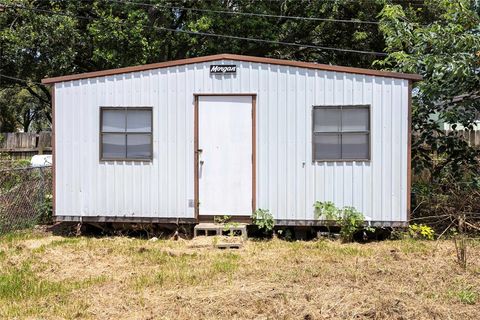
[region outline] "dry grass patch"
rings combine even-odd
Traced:
[[[0,318],[85,319],[298,319],[480,319],[480,242],[470,244],[468,267],[465,272],[455,263],[455,250],[452,241],[433,242],[404,240],[362,244],[344,244],[328,241],[297,242],[273,241],[247,241],[242,249],[230,251],[214,250],[207,240],[201,239],[202,245],[193,241],[149,241],[124,237],[100,238],[67,238],[25,234],[0,238]]]

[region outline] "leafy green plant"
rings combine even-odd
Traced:
[[[434,230],[430,227],[423,224],[417,225],[419,224],[413,224],[409,226],[409,234],[412,238],[419,239],[433,240],[435,234]]]
[[[315,218],[327,220],[327,223],[333,222],[341,227],[340,236],[344,242],[351,242],[353,239],[353,235],[358,231],[362,229],[370,230],[371,228],[365,226],[365,222],[364,215],[353,207],[347,206],[341,209],[336,207],[333,202],[328,201],[326,202],[316,201],[314,205],[315,211]],[[329,229],[329,224],[326,225]]]
[[[273,215],[266,209],[257,209],[254,213],[252,218],[253,222],[258,228],[260,230],[261,230],[266,233],[271,232],[273,229],[275,224]]]
[[[225,216],[214,216],[214,223],[217,224],[223,224],[228,222],[231,218],[231,216],[227,215],[223,215]]]
[[[223,228],[224,233],[225,232],[230,231],[229,234],[230,237],[233,237],[235,234],[234,230],[231,228],[235,228],[239,226],[239,224],[238,222],[234,222],[230,221],[226,223],[225,224]]]
[[[233,227],[233,228],[238,227],[239,224],[236,222],[230,221],[232,217],[233,216],[227,215],[223,215],[225,216],[215,216],[214,219],[214,223],[217,224],[223,224],[223,231],[225,232],[230,231],[229,236],[234,236],[234,231],[230,229]]]
[[[339,216],[338,210],[334,204],[333,202],[327,201],[326,202],[316,201],[314,205],[315,211],[314,209],[315,218],[317,219],[321,219],[326,220],[326,224],[329,234],[330,232],[330,225],[332,221],[337,221]]]
[[[51,223],[52,223],[53,219],[53,196],[50,194],[46,194],[43,200],[39,205],[38,209],[39,213],[38,223],[46,224]]]
[[[314,205],[315,211],[315,218],[318,219],[322,218],[325,220],[337,220],[339,215],[338,213],[338,209],[334,204],[333,202],[327,201],[326,202],[316,201]]]
[[[14,161],[14,167],[17,168],[26,168],[30,166],[30,160],[24,159],[19,159]]]
[[[372,228],[365,228],[365,224],[364,215],[353,207],[344,207],[342,211],[342,215],[339,222],[340,222],[341,228],[340,235],[343,240],[349,242],[353,240],[353,235],[358,231],[362,229],[366,229],[370,230]]]

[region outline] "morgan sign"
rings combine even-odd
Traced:
[[[231,74],[236,73],[236,65],[210,65],[210,73],[213,74]]]

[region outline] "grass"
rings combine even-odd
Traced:
[[[32,262],[25,260],[17,267],[4,268],[0,275],[0,315],[4,318],[12,318],[30,316],[37,316],[44,308],[46,301],[56,301],[61,306],[65,306],[68,302],[69,295],[73,292],[99,284],[107,281],[108,277],[90,277],[84,279],[58,282],[43,278],[34,272],[31,266]],[[53,306],[58,310],[58,306]],[[77,305],[75,302],[72,307]],[[62,315],[66,315],[68,312]]]
[[[26,299],[48,295],[52,293],[59,293],[63,289],[61,285],[56,285],[52,282],[40,279],[31,271],[30,265],[25,261],[19,268],[10,268],[0,274],[0,300]]]
[[[65,238],[29,232],[0,237],[0,318],[83,319],[147,318],[154,319],[218,319],[222,318],[243,319],[323,319],[367,318],[384,319],[416,319],[423,318],[480,319],[480,245],[474,241],[470,247],[467,270],[463,270],[455,263],[455,250],[452,241],[437,242],[414,240],[389,241],[366,244],[344,244],[332,241],[288,242],[279,240],[263,241],[248,241],[242,250],[225,251],[196,246],[196,241],[149,241],[124,237],[87,238]],[[222,241],[218,238],[211,241]]]
[[[470,288],[466,289],[463,289],[459,291],[456,292],[456,296],[458,297],[459,301],[465,304],[472,305],[476,304],[477,300],[478,300],[478,296],[477,292]]]
[[[214,258],[211,264],[212,273],[219,274],[225,274],[230,275],[234,273],[238,268],[238,264],[239,256],[238,254],[230,253],[225,253]]]
[[[85,286],[88,287],[93,284],[105,282],[107,278],[103,277],[89,278],[78,281],[63,282],[59,283],[54,281],[46,280],[38,276],[31,270],[31,266],[28,262],[24,262],[19,268],[10,268],[0,274],[0,300],[28,300],[40,297],[47,297],[53,295],[62,295],[72,290],[76,290]]]
[[[13,243],[17,241],[23,240],[34,239],[45,236],[44,234],[33,232],[29,230],[21,230],[23,231],[10,232],[1,235],[0,238],[1,243]]]
[[[456,279],[452,285],[451,289],[448,293],[448,297],[451,299],[456,299],[461,303],[467,305],[474,305],[478,303],[480,304],[480,287],[475,285],[464,279],[460,278],[461,279]]]

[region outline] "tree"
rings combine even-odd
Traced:
[[[4,12],[0,12],[0,42],[1,46],[0,73],[28,81],[1,78],[0,88],[11,87],[27,91],[34,99],[38,110],[50,120],[50,94],[48,88],[38,84],[42,78],[184,58],[225,52],[368,68],[377,57],[373,55],[251,41],[212,36],[207,34],[235,36],[328,47],[380,52],[384,47],[383,37],[375,23],[347,23],[336,21],[323,21],[308,19],[291,19],[286,16],[307,17],[346,20],[359,20],[374,21],[388,0],[362,0],[300,1],[294,0],[272,1],[234,0],[173,2],[168,0],[137,1],[109,0],[0,0],[8,6]],[[0,105],[5,110],[12,110],[3,100]],[[255,13],[256,17],[238,13]],[[408,7],[408,2],[396,0]],[[191,32],[205,33],[199,35]]]
[[[1,108],[0,117],[2,120],[0,126],[0,132],[13,132],[20,129],[24,132],[33,131],[39,131],[46,130],[49,126],[48,114],[46,112],[38,102],[36,98],[32,96],[30,92],[24,88],[20,88],[16,86],[12,86],[12,87],[0,89],[0,103],[3,107]]]
[[[387,5],[381,12],[381,29],[385,37],[386,50],[389,54],[386,60],[378,61],[377,65],[403,72],[420,73],[425,79],[416,84],[413,95],[413,124],[412,165],[416,172],[427,170],[436,178],[448,171],[459,177],[468,172],[478,172],[480,167],[478,162],[479,152],[468,145],[459,135],[457,129],[445,136],[439,124],[444,121],[453,124],[454,130],[460,124],[468,130],[473,130],[475,120],[480,111],[480,20],[477,8],[472,1],[464,0],[453,1],[445,0],[428,0],[424,10],[405,10],[397,5]],[[437,17],[432,23],[424,24],[424,19],[429,16]],[[431,156],[436,153],[436,160]]]
[[[51,122],[50,106],[51,100],[49,89],[39,83],[41,79],[50,73],[53,68],[59,73],[69,73],[75,71],[74,64],[76,52],[75,45],[78,41],[78,33],[75,28],[77,22],[72,18],[53,15],[44,15],[34,11],[21,9],[8,8],[6,12],[0,14],[0,24],[1,28],[0,39],[2,53],[0,68],[0,73],[8,76],[26,80],[24,81],[7,78],[1,78],[0,88],[10,88],[9,93],[14,89],[18,89],[16,93],[25,98],[21,90],[26,90],[31,97],[35,99],[36,107],[21,107],[24,111],[29,109],[34,110],[33,114],[43,114]],[[6,104],[13,99],[2,99],[1,110],[10,109],[14,106]],[[8,1],[7,4],[16,4],[32,8],[28,1]],[[36,121],[35,117],[29,121]]]

